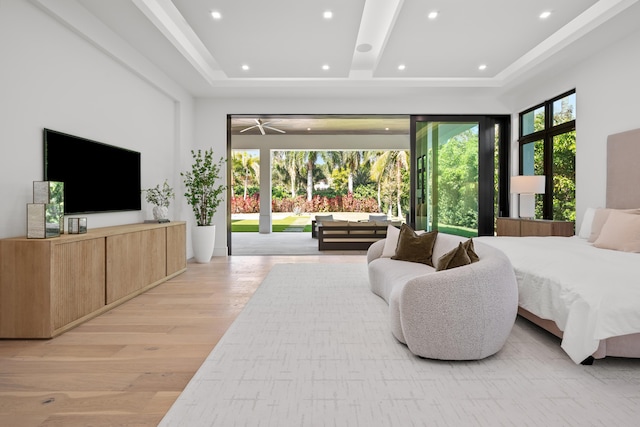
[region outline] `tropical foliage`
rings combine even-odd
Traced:
[[[438,154],[438,223],[458,226],[477,230],[478,224],[478,137],[477,133],[469,130],[461,133],[448,140],[446,144],[441,145]]]
[[[232,162],[233,171],[231,179],[232,179],[232,188],[242,188],[243,199],[246,199],[249,195],[257,192],[258,180],[260,169],[258,157],[253,156],[246,152],[242,152],[234,151]]]
[[[384,152],[362,151],[274,151],[272,157],[272,211],[277,212],[332,212],[343,211],[372,212],[385,212],[404,217],[409,207],[409,151],[390,151]],[[257,155],[246,152],[235,151],[233,155],[232,176],[233,195],[232,204],[232,212],[259,212],[259,161]]]

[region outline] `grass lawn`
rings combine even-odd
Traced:
[[[439,224],[438,227],[439,232],[450,234],[458,235],[464,237],[477,237],[478,235],[477,230],[463,227],[454,226],[450,226]]]
[[[293,225],[297,225],[299,226],[304,225],[304,232],[311,232],[310,216],[289,216],[281,219],[272,219],[272,232],[281,232]],[[232,220],[232,232],[259,232],[259,219],[247,219],[245,220]]]

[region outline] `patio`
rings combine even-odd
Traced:
[[[341,255],[364,255],[367,251],[318,251],[318,240],[311,237],[311,232],[302,232],[300,227],[293,227],[291,231],[275,232],[264,234],[253,232],[233,232],[231,239],[232,256],[261,255],[316,255],[320,254]],[[369,213],[338,212],[333,214],[334,218],[355,221],[368,219]],[[251,219],[258,219],[259,213],[251,214],[232,214],[232,220]],[[272,213],[272,219],[282,218],[295,215],[292,213]],[[315,218],[315,214],[306,214],[306,221],[297,221],[295,225],[302,225],[298,222],[304,222],[311,225],[311,220]]]

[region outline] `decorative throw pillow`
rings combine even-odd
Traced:
[[[387,228],[386,238],[381,257],[389,258],[393,257],[396,253],[396,249],[398,242],[400,233],[400,229],[392,225],[388,225]]]
[[[315,216],[316,224],[320,226],[323,221],[333,221],[334,219],[332,214],[328,215],[317,215]]]
[[[410,226],[403,224],[401,228],[395,255],[390,258],[393,259],[426,264],[433,267],[433,262],[432,258],[434,245],[437,237],[437,231],[433,231],[421,234],[417,234]]]
[[[602,228],[607,221],[609,216],[612,211],[616,211],[624,213],[631,214],[640,215],[640,209],[621,209],[600,208],[596,209],[592,223],[590,235],[587,242],[594,243],[598,238]]]
[[[315,231],[317,232],[323,221],[326,222],[332,222],[334,221],[332,213],[328,215],[316,215],[315,217],[316,223],[316,227]]]
[[[472,239],[468,239],[466,242],[462,243],[463,246],[472,264],[473,263],[479,261],[479,258],[475,251],[474,244]]]
[[[616,210],[612,210],[609,214],[607,220],[603,226],[597,239],[592,245],[599,248],[630,252],[640,252],[640,215],[626,213]]]
[[[466,265],[471,264],[471,260],[464,245],[461,241],[458,246],[452,250],[446,253],[439,258],[437,263],[436,270],[437,271],[445,270]]]
[[[588,240],[588,242],[592,243],[596,241],[600,233],[602,227],[606,221],[610,213],[610,209],[602,208],[597,208],[594,213],[594,217],[592,221],[591,231]]]

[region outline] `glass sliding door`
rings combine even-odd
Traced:
[[[502,211],[499,188],[501,180],[494,176],[500,168],[496,164],[496,142],[502,141],[505,117],[498,122],[489,117],[477,116],[457,116],[451,117],[439,116],[413,116],[412,121],[413,178],[412,211],[412,222],[418,230],[436,230],[446,233],[470,237],[493,234],[495,211]]]

